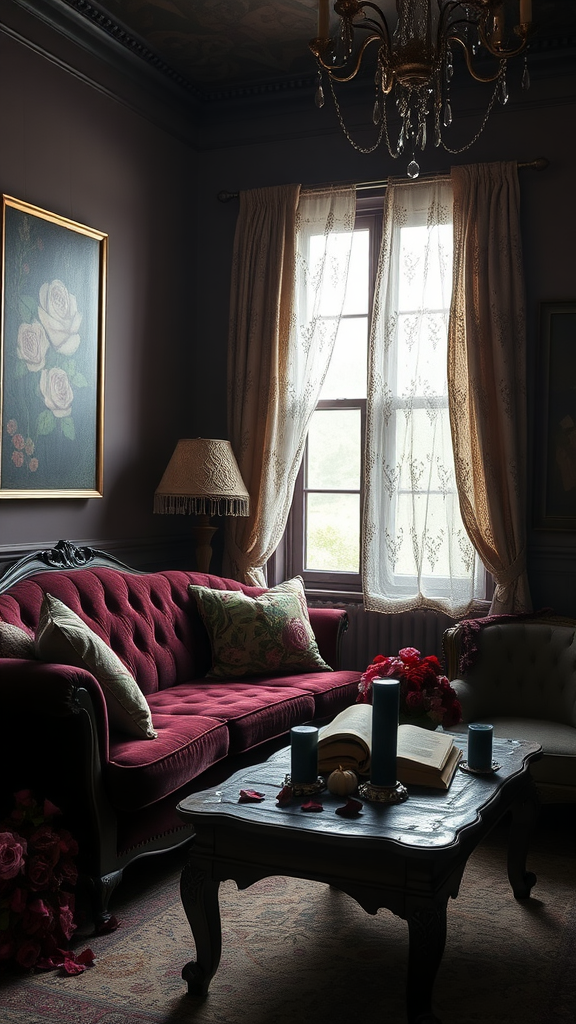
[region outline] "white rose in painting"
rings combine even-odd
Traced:
[[[74,396],[67,373],[58,367],[49,370],[43,369],[40,380],[40,389],[47,407],[58,418],[71,416],[71,408]]]
[[[55,280],[42,284],[39,297],[38,315],[51,343],[57,351],[65,355],[70,356],[76,352],[80,342],[80,337],[78,333],[82,317],[78,312],[75,298],[61,281]]]
[[[45,355],[50,345],[44,329],[41,323],[35,320],[32,324],[22,323],[19,328],[17,342],[17,357],[24,361],[29,371],[34,372],[42,370],[45,365]]]

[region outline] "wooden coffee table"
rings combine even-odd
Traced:
[[[409,786],[409,800],[393,806],[365,802],[358,818],[342,818],[334,811],[346,801],[325,792],[318,798],[325,808],[320,814],[301,810],[305,798],[297,798],[287,806],[278,807],[276,799],[290,764],[289,748],[280,751],[266,762],[239,772],[217,789],[204,791],[184,799],[177,808],[182,818],[195,826],[196,835],[181,880],[181,896],[196,946],[197,959],[187,963],[182,972],[191,995],[205,995],[220,962],[221,930],[218,894],[219,882],[232,878],[241,890],[270,875],[288,876],[324,882],[350,895],[371,915],[383,906],[407,921],[409,933],[407,1012],[409,1024],[432,1024],[439,1021],[432,1011],[432,989],[445,946],[448,897],[456,898],[468,856],[507,811],[512,811],[508,858],[508,876],[516,899],[528,898],[536,877],[525,870],[528,841],[537,805],[535,790],[527,766],[542,754],[539,744],[509,740],[494,740],[494,757],[501,769],[488,776],[473,776],[458,769],[448,792]],[[266,794],[262,803],[239,803],[240,789],[251,789]],[[454,737],[465,751],[465,736]]]

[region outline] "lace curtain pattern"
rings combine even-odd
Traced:
[[[280,542],[285,528],[308,428],[331,357],[344,299],[355,214],[355,188],[318,193],[301,193],[298,185],[260,189],[241,193],[233,259],[228,371],[228,415],[230,438],[251,502],[250,517],[227,521],[226,573],[248,584],[266,586],[263,567]]]
[[[496,586],[490,614],[529,611],[531,604],[525,561],[526,455],[527,435],[526,412],[526,344],[524,292],[519,214],[519,189],[516,163],[495,163],[455,167],[451,174],[454,190],[454,284],[449,341],[449,389],[455,463],[463,518],[469,534],[485,565],[494,576]]]
[[[377,277],[369,353],[366,456],[362,572],[365,609],[388,613],[428,607],[459,616],[466,614],[475,599],[483,597],[483,570],[460,517],[451,438],[446,367],[448,323],[452,286],[452,188],[449,181],[389,185],[385,199],[382,243]]]

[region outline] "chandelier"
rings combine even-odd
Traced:
[[[358,0],[335,0],[334,9],[340,20],[336,37],[329,36],[329,0],[319,0],[318,36],[308,44],[318,63],[319,80],[315,100],[317,107],[324,106],[324,76],[328,78],[339,122],[348,141],[360,152],[371,153],[384,140],[393,159],[408,153],[407,174],[414,179],[421,173],[416,152],[425,150],[430,134],[435,145],[455,154],[470,148],[482,134],[496,100],[505,105],[508,99],[507,61],[525,51],[532,18],[532,0],[396,0],[397,24],[392,32],[385,15],[375,3]],[[374,146],[362,147],[355,142],[346,128],[333,82],[345,83],[355,79],[368,52],[376,53],[375,94],[372,119],[379,132]],[[462,53],[469,75],[478,82],[495,84],[479,129],[467,143],[458,148],[450,147],[448,131],[453,121],[451,93],[453,87],[454,61],[456,53]],[[392,100],[401,124],[395,143],[390,137],[387,106]],[[530,83],[525,53],[522,87],[527,90]]]

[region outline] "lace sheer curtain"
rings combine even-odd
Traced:
[[[244,583],[266,586],[264,567],[283,536],[308,428],[331,357],[345,293],[355,215],[355,188],[318,193],[300,193],[300,186],[283,186],[241,193],[233,262],[228,372],[228,414],[230,438],[252,504],[249,518],[227,519],[226,572]]]
[[[456,486],[448,405],[447,368],[447,335],[452,286],[452,187],[449,181],[389,185],[385,199],[382,243],[377,278],[369,354],[365,491],[362,572],[365,609],[390,613],[430,607],[459,617],[469,610],[474,600],[484,596],[484,570],[462,523]]]
[[[469,534],[496,584],[490,613],[522,612],[532,609],[526,566],[526,341],[519,187],[516,163],[495,163],[456,167],[451,171],[454,190],[454,285],[449,344],[449,387],[456,470],[463,517]]]

